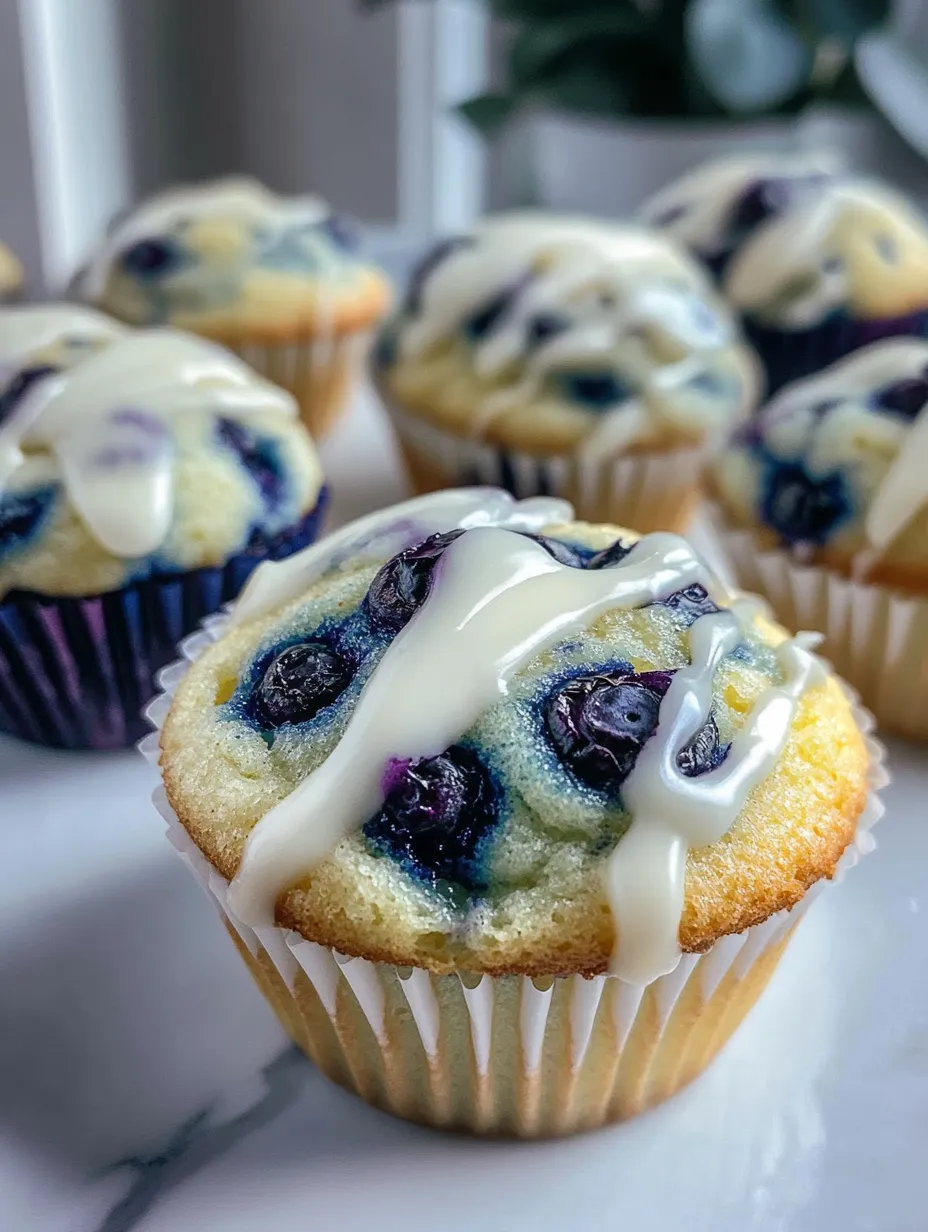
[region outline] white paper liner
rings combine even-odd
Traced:
[[[541,456],[505,450],[483,441],[457,436],[384,400],[415,487],[420,490],[481,484],[503,487],[519,499],[542,495],[558,496],[570,500],[581,520],[619,524],[645,533],[657,530],[683,530],[700,493],[700,479],[708,451],[705,447],[689,447],[603,459],[599,465],[581,466],[574,456]]]
[[[228,908],[228,883],[203,856],[176,817],[161,786],[152,799],[167,824],[168,837],[238,941],[249,968],[292,1036],[324,1071],[369,1101],[399,1115],[437,1126],[530,1137],[570,1133],[628,1117],[668,1097],[701,1072],[725,1042],[764,987],[791,932],[827,882],[814,884],[800,903],[737,935],[723,937],[705,954],[684,954],[676,970],[643,988],[612,976],[547,978],[442,975],[345,956],[280,927],[250,929]],[[836,880],[875,846],[870,830],[885,810],[878,793],[888,782],[883,745],[872,736],[873,719],[845,685],[869,753],[869,795],[854,838],[837,865]],[[229,618],[217,614],[179,645],[183,658],[161,672],[161,692],[145,711],[155,729],[138,748],[153,765],[159,762],[160,732],[176,689],[192,663],[221,635]]]
[[[369,329],[335,334],[329,331],[281,342],[269,342],[254,340],[229,340],[224,344],[264,377],[290,391],[299,402],[301,417],[312,435],[318,439],[326,433],[343,410],[364,370],[372,334]]]
[[[882,728],[921,740],[928,740],[928,598],[908,595],[884,585],[852,580],[825,566],[801,563],[786,549],[759,548],[751,532],[730,528],[719,505],[711,506],[711,516],[740,588],[759,593],[768,601],[778,621],[790,630],[807,629],[824,634],[821,653],[856,691]]]

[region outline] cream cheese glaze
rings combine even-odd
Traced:
[[[129,332],[127,327],[91,308],[65,303],[54,303],[0,309],[0,365],[12,364],[63,339],[94,342],[109,342],[124,336]]]
[[[256,375],[250,368],[220,347],[180,332],[165,329],[131,333],[72,370],[48,377],[29,390],[0,427],[0,494],[24,459],[24,451],[46,450],[56,458],[70,500],[90,532],[112,554],[128,559],[145,556],[162,544],[173,517],[173,445],[169,424],[172,417],[205,407],[225,416],[268,410],[295,417],[295,399]]]
[[[272,924],[278,894],[308,874],[383,804],[385,774],[396,759],[436,756],[462,737],[502,694],[515,673],[537,653],[579,632],[607,610],[642,606],[698,582],[719,589],[705,564],[684,539],[666,533],[640,540],[619,564],[593,572],[561,565],[542,546],[513,530],[564,517],[564,502],[532,501],[527,509],[498,494],[469,491],[426,497],[348,528],[341,538],[294,558],[287,572],[264,565],[264,582],[243,598],[248,618],[274,609],[343,557],[350,542],[372,543],[381,529],[381,555],[415,527],[425,534],[446,528],[459,501],[460,524],[472,527],[447,547],[428,599],[390,645],[361,694],[342,737],[326,760],[254,826],[230,890],[230,909],[255,928]],[[695,780],[679,772],[675,758],[708,717],[715,673],[724,655],[735,648],[754,613],[749,604],[737,603],[731,610],[699,618],[691,628],[692,665],[678,672],[661,706],[658,727],[622,790],[633,824],[605,864],[605,886],[618,929],[611,971],[630,982],[647,983],[676,966],[686,853],[690,848],[718,840],[734,822],[750,789],[770,774],[784,746],[801,693],[824,677],[820,666],[800,639],[785,642],[777,651],[786,679],[760,696],[721,766]]]
[[[401,360],[414,359],[461,329],[465,322],[497,297],[518,289],[485,337],[472,340],[475,371],[491,385],[475,409],[471,430],[479,438],[498,415],[532,402],[547,377],[572,365],[608,360],[632,339],[657,328],[678,358],[663,363],[646,351],[633,360],[636,392],[597,412],[594,424],[578,446],[579,464],[592,466],[605,456],[619,454],[644,435],[653,419],[664,417],[670,426],[701,436],[727,425],[756,400],[758,377],[746,351],[740,375],[742,388],[725,399],[674,399],[674,391],[712,372],[721,354],[738,345],[735,325],[694,264],[658,234],[636,227],[526,213],[487,218],[426,276],[421,288],[421,308],[401,325],[397,341]],[[558,319],[558,329],[541,342],[531,334],[533,322],[546,316]]]
[[[179,224],[205,217],[224,217],[276,231],[301,223],[309,224],[321,221],[330,213],[327,205],[316,195],[291,197],[279,196],[250,177],[236,176],[205,183],[173,188],[137,206],[111,228],[80,278],[81,292],[92,300],[102,296],[112,265],[121,253],[136,242],[171,230]]]
[[[928,343],[917,339],[900,338],[881,341],[852,354],[817,375],[788,386],[765,406],[757,423],[765,443],[779,458],[802,456],[811,473],[822,476],[844,468],[859,468],[863,462],[891,459],[870,497],[862,523],[868,547],[860,560],[860,573],[869,569],[928,502],[928,383],[925,404],[909,424],[897,414],[882,413],[871,404],[874,394],[899,382],[924,382],[928,367]]]

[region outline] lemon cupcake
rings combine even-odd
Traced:
[[[0,303],[16,299],[22,290],[24,276],[22,265],[12,252],[0,242]]]
[[[745,333],[763,361],[770,393],[788,382],[811,374],[853,351],[882,338],[928,334],[928,224],[904,198],[885,185],[839,174],[823,160],[812,159],[727,161],[709,165],[672,186],[646,206],[642,216],[688,246],[715,270],[723,293],[740,315]]]
[[[729,314],[693,261],[655,233],[632,227],[539,214],[491,216],[469,233],[441,243],[418,267],[399,311],[384,326],[374,353],[375,380],[391,415],[415,490],[422,492],[469,483],[496,483],[519,497],[550,493],[573,500],[582,518],[620,522],[644,531],[683,526],[699,493],[699,469],[712,440],[750,410],[758,393],[755,364]]]
[[[846,693],[799,639],[790,639],[743,600],[732,602],[685,539],[573,522],[566,502],[543,498],[517,504],[498,490],[470,489],[425,496],[352,525],[315,548],[257,572],[230,616],[184,645],[188,660],[165,676],[170,693],[153,704],[165,790],[157,797],[176,843],[220,907],[232,938],[287,1029],[326,1074],[382,1108],[427,1124],[528,1137],[572,1132],[630,1116],[668,1097],[702,1071],[759,996],[813,893],[868,844],[865,832],[880,810],[871,792],[883,781],[879,751]],[[156,734],[142,748],[158,759]]]
[[[318,460],[290,395],[259,378],[243,363],[217,346],[175,331],[157,330],[120,337],[68,369],[32,367],[21,370],[36,379],[12,381],[4,395],[0,442],[0,731],[61,747],[117,747],[130,744],[145,732],[139,711],[154,692],[155,673],[173,657],[176,642],[237,592],[257,562],[305,547],[317,530],[324,497]]]
[[[224,343],[270,380],[294,393],[304,420],[315,437],[324,434],[344,406],[361,363],[369,333],[388,306],[389,290],[383,274],[360,256],[354,230],[317,197],[280,197],[251,179],[229,178],[206,184],[168,190],[115,221],[77,285],[82,296],[131,325],[172,325]]]
[[[760,412],[750,427],[736,434],[714,464],[711,479],[723,531],[742,584],[765,594],[784,624],[825,630],[824,651],[887,728],[928,740],[928,342],[895,338],[866,347],[811,378],[787,386]]]

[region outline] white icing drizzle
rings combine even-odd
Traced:
[[[129,559],[148,555],[164,541],[173,517],[173,445],[168,423],[172,417],[205,407],[223,415],[269,410],[295,417],[296,407],[293,397],[257,376],[250,368],[222,348],[175,330],[155,330],[130,333],[69,371],[46,379],[31,389],[0,428],[0,493],[24,459],[23,449],[49,451],[57,459],[70,500],[91,533],[112,554]]]
[[[380,557],[393,555],[409,543],[458,528],[495,527],[532,532],[573,519],[574,511],[568,501],[552,498],[535,498],[516,502],[508,493],[492,488],[455,489],[422,496],[360,518],[305,549],[281,561],[263,561],[252,574],[231,610],[230,625],[239,625],[261,617],[301,596],[317,579],[346,559],[374,551]]]
[[[69,338],[94,342],[108,342],[124,336],[129,332],[128,328],[94,309],[65,303],[56,303],[0,309],[0,364],[15,364],[28,356],[61,340]]]
[[[755,230],[735,252],[723,278],[724,295],[742,312],[758,311],[770,305],[790,282],[802,276],[812,280],[811,288],[778,309],[776,318],[796,329],[818,324],[833,309],[847,302],[851,296],[847,244],[836,236],[837,225],[846,217],[856,215],[874,240],[884,238],[900,246],[914,243],[924,250],[928,241],[928,230],[905,198],[882,185],[861,180],[834,180]]]
[[[724,656],[735,649],[753,618],[754,604],[741,601],[730,610],[702,616],[690,627],[691,666],[678,670],[662,703],[657,732],[644,746],[622,788],[623,800],[634,820],[607,864],[606,885],[619,936],[611,971],[629,983],[645,984],[675,969],[680,957],[678,930],[684,902],[686,859],[689,849],[717,842],[733,825],[751,789],[766,778],[785,747],[797,703],[805,689],[824,680],[823,667],[805,648],[818,637],[806,634],[782,643],[776,651],[784,676],[784,684],[766,689],[734,738],[722,766],[691,779],[677,765],[678,756],[710,716],[714,676]]]
[[[595,413],[596,422],[577,449],[581,465],[621,452],[644,435],[656,417],[698,433],[717,429],[738,416],[756,398],[758,377],[747,352],[742,352],[742,389],[724,399],[701,399],[694,405],[667,397],[676,387],[713,370],[722,353],[737,347],[734,323],[695,264],[659,235],[637,227],[542,215],[518,214],[486,219],[473,233],[474,244],[453,251],[424,281],[421,311],[403,327],[398,344],[403,357],[416,357],[462,325],[470,316],[532,274],[487,336],[473,342],[475,371],[487,379],[504,379],[511,368],[518,365],[518,378],[488,394],[474,410],[473,433],[480,437],[497,416],[534,400],[543,381],[551,374],[600,357],[608,367],[613,354],[637,333],[655,326],[672,339],[685,358],[665,365],[644,352],[632,360],[637,393]],[[531,342],[530,323],[541,314],[564,318],[568,326],[542,342]]]
[[[869,546],[859,562],[858,573],[871,568],[910,521],[928,502],[928,403],[909,426],[896,415],[882,414],[867,403],[876,390],[908,378],[922,378],[928,369],[928,341],[898,337],[874,343],[831,365],[820,373],[786,387],[763,409],[761,423],[764,439],[784,459],[801,453],[812,474],[824,475],[843,466],[852,467],[868,454],[893,457],[889,467],[873,494],[863,523]],[[836,406],[819,419],[814,408],[834,400]]]
[[[459,740],[506,691],[509,680],[532,656],[581,631],[607,610],[638,607],[699,581],[715,586],[707,568],[686,541],[669,533],[646,536],[617,566],[590,572],[558,564],[541,545],[501,527],[483,526],[450,543],[428,599],[391,644],[361,694],[342,737],[326,760],[254,826],[230,889],[230,906],[236,917],[256,927],[272,924],[277,896],[327,858],[341,839],[357,830],[383,804],[385,771],[394,759],[434,757]],[[693,666],[678,672],[661,707],[659,729],[645,747],[648,769],[635,769],[622,790],[636,819],[608,862],[606,879],[620,937],[613,968],[626,979],[647,982],[676,964],[686,850],[718,838],[732,825],[750,789],[770,772],[786,740],[797,701],[806,687],[820,679],[820,667],[797,640],[777,649],[787,681],[763,693],[721,767],[699,779],[687,779],[676,769],[676,757],[709,714],[715,670],[724,654],[734,648],[751,619],[747,606],[734,611],[698,621],[692,631]],[[379,516],[386,529],[394,525],[395,510]],[[440,517],[430,519],[423,504],[417,513],[433,525]]]
[[[250,177],[236,176],[205,183],[175,187],[141,204],[109,231],[81,277],[81,290],[88,298],[95,299],[102,295],[113,263],[123,251],[141,240],[168,233],[181,224],[203,218],[227,218],[274,230],[282,230],[296,224],[321,222],[330,212],[326,204],[316,195],[281,197]]]
[[[721,249],[732,208],[750,183],[762,180],[803,180],[811,175],[836,176],[842,169],[841,158],[832,150],[819,150],[793,154],[742,154],[716,160],[698,166],[660,191],[640,208],[639,214],[647,224],[660,226],[662,231],[701,255],[712,255]],[[659,221],[672,212],[677,216],[665,224]]]

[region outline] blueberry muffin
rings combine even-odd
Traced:
[[[172,325],[224,343],[268,378],[295,394],[306,423],[315,436],[321,435],[343,407],[370,332],[388,305],[389,291],[384,276],[360,255],[355,229],[316,197],[283,197],[244,177],[166,191],[114,221],[77,285],[81,295],[122,320],[141,326]]]
[[[850,352],[885,337],[926,335],[928,324],[928,225],[910,203],[886,185],[839,174],[820,161],[806,159],[793,162],[760,161],[714,163],[666,190],[645,207],[644,217],[691,247],[717,274],[721,290],[741,317],[745,333],[763,361],[771,394],[789,381],[812,374]]]
[[[736,433],[714,464],[711,481],[742,582],[767,594],[782,621],[825,629],[825,651],[887,727],[928,738],[928,706],[924,686],[928,665],[928,385],[928,342],[895,338],[865,347],[814,376],[787,386],[762,409],[750,426]]]
[[[0,404],[20,398],[25,386],[58,371],[70,369],[129,332],[125,326],[90,308],[61,303],[0,308]],[[6,417],[0,410],[0,420]]]
[[[542,498],[517,505],[499,491],[471,488],[424,497],[367,519],[306,552],[257,571],[225,627],[187,647],[194,666],[178,681],[160,739],[164,811],[178,844],[220,904],[245,961],[291,1033],[325,1072],[379,1106],[425,1123],[528,1136],[570,1132],[632,1115],[673,1093],[702,1070],[762,991],[813,889],[854,856],[857,835],[873,820],[879,757],[847,695],[800,639],[790,639],[745,600],[732,601],[685,539],[574,522],[565,502]]]
[[[12,252],[0,242],[0,303],[16,299],[22,291],[23,281],[23,272],[22,265]]]
[[[693,260],[657,234],[629,226],[532,213],[490,217],[469,233],[441,243],[417,268],[401,307],[384,326],[374,353],[375,380],[391,415],[415,490],[422,492],[468,483],[496,483],[521,497],[549,493],[570,498],[584,518],[619,521],[643,530],[683,526],[698,495],[699,471],[708,446],[752,407],[758,393],[755,364],[727,310]]]
[[[107,748],[131,743],[145,732],[139,710],[154,692],[154,674],[175,655],[176,642],[236,593],[257,562],[301,548],[314,537],[322,505],[322,481],[317,457],[290,395],[257,377],[246,365],[219,347],[173,330],[141,331],[116,340],[69,369],[26,367],[27,380],[14,380],[5,393],[0,448],[0,730],[51,745]]]

